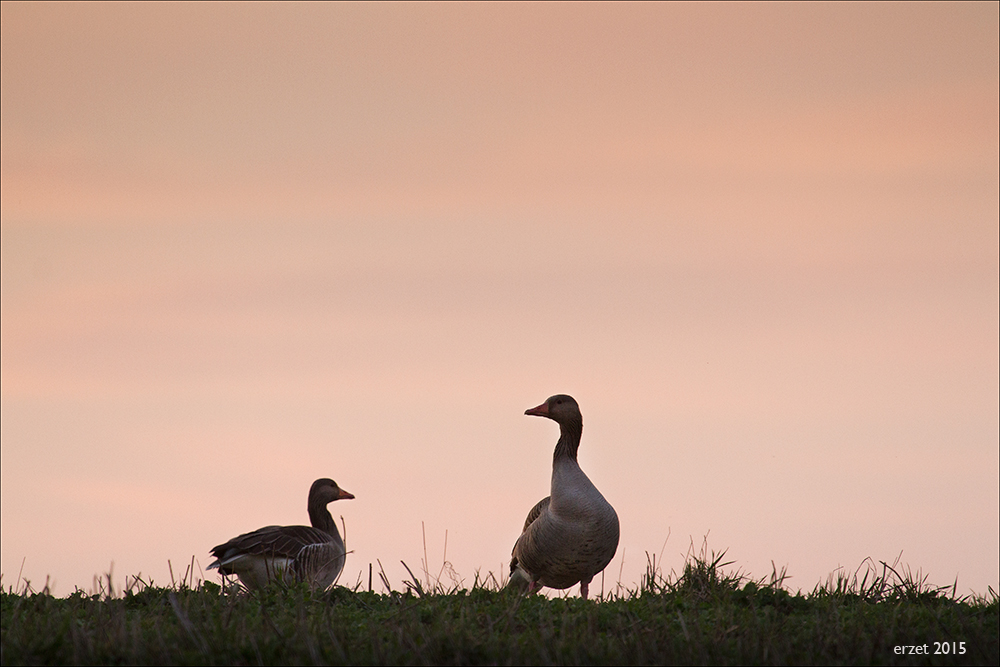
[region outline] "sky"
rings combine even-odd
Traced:
[[[263,525],[307,523],[306,494],[313,479],[331,477],[357,498],[329,506],[346,528],[348,559],[340,584],[367,586],[370,566],[401,590],[409,568],[448,584],[503,575],[527,511],[548,492],[557,425],[522,413],[558,392],[575,396],[585,417],[579,463],[621,517],[619,552],[591,590],[637,587],[651,556],[667,575],[704,544],[754,579],[785,567],[788,587],[808,592],[831,576],[885,560],[964,594],[1000,590],[1000,289],[1000,131],[1000,21],[997,3],[703,4],[133,4],[2,3],[0,434],[0,584],[67,595],[109,574],[118,590],[133,576],[167,585],[190,565],[205,579],[212,546]]]

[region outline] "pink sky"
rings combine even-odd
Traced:
[[[358,498],[330,506],[347,524],[348,559],[342,582],[351,584],[379,559],[396,587],[423,556],[422,523],[432,572],[440,570],[447,530],[447,558],[468,585],[476,572],[503,572],[526,513],[547,492],[555,425],[522,413],[555,392],[575,395],[585,415],[580,463],[621,517],[622,540],[605,580],[635,586],[651,551],[677,570],[690,541],[709,543],[756,577],[787,565],[791,586],[809,590],[841,565],[852,571],[866,558],[902,561],[962,593],[1000,587],[998,349],[998,6],[994,3],[887,4],[155,5],[2,4],[2,434],[0,563],[5,587],[22,576],[63,596],[109,570],[165,582],[194,556],[203,568],[213,545],[265,524],[306,522],[305,497],[312,479],[330,476]]]

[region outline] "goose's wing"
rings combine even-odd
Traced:
[[[248,556],[258,556],[276,559],[296,559],[304,549],[322,550],[324,546],[334,545],[335,541],[331,535],[319,529],[307,526],[269,526],[241,535],[213,548],[210,553],[217,559],[208,568],[218,568],[222,574],[233,574],[225,566],[237,559]]]
[[[532,527],[536,522],[544,523],[543,517],[547,515],[551,497],[545,497],[533,506],[526,518],[521,534],[513,547],[510,565],[510,580],[509,585],[522,590],[530,590],[531,576],[523,567],[519,561],[524,550],[533,550]],[[538,525],[533,527],[537,529]]]
[[[529,526],[540,517],[542,513],[546,511],[550,502],[550,497],[545,497],[537,503],[529,512],[526,518],[522,531],[522,533],[528,530]]]

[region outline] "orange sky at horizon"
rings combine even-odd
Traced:
[[[431,571],[437,571],[446,530],[449,560],[468,584],[478,569],[501,574],[527,510],[547,492],[555,427],[522,413],[555,392],[575,395],[585,415],[580,463],[622,517],[622,544],[606,575],[633,586],[645,569],[645,552],[663,554],[668,570],[703,536],[757,578],[787,564],[792,586],[808,590],[835,569],[898,556],[939,583],[982,593],[1000,577],[998,365],[999,8],[993,3],[806,5],[597,4],[447,5],[87,5],[2,3],[2,573],[9,587],[22,566],[33,587],[50,575],[60,596],[114,566],[116,578],[141,572],[161,583],[219,542],[264,524],[305,522],[305,496],[312,479],[330,476],[357,498],[330,508],[346,518],[350,555],[342,583],[351,583],[379,558],[396,586],[423,557],[421,525],[426,526]]]

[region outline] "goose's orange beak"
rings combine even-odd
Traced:
[[[549,416],[548,404],[547,402],[525,411],[525,415],[540,416]]]
[[[354,499],[355,497],[354,495],[340,488],[337,500],[348,499]]]

